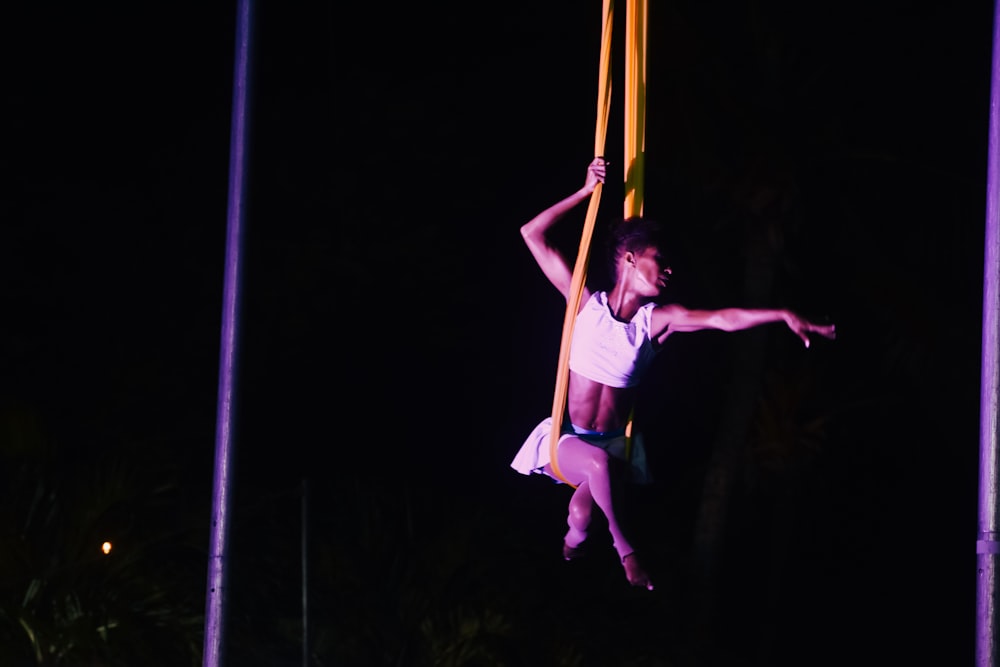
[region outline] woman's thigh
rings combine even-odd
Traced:
[[[559,467],[564,477],[573,485],[577,485],[591,478],[594,474],[603,475],[609,474],[610,458],[607,452],[599,447],[590,444],[576,437],[566,437],[561,440],[557,451]],[[550,468],[551,464],[546,467]]]

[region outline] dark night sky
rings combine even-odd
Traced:
[[[549,488],[518,478],[506,465],[528,430],[549,411],[563,307],[520,243],[519,224],[580,184],[593,147],[600,4],[563,0],[526,6],[355,2],[344,8],[265,3],[256,14],[243,296],[239,438],[240,494],[293,486],[302,475],[329,489],[354,475],[408,478],[446,504],[489,504],[520,512],[537,497],[562,502]],[[841,424],[823,460],[817,519],[829,528],[814,549],[845,550],[842,580],[890,585],[871,594],[878,610],[927,609],[897,622],[899,629],[938,628],[937,655],[967,659],[972,649],[980,322],[992,7],[986,2],[945,3],[921,9],[893,0],[837,3],[819,8],[800,2],[697,2],[653,3],[650,20],[646,213],[678,223],[687,251],[674,288],[689,306],[741,305],[743,246],[731,220],[754,196],[793,207],[772,303],[838,322],[840,340],[810,349]],[[207,493],[211,482],[227,201],[235,3],[221,9],[156,4],[124,10],[41,7],[2,10],[4,140],[0,150],[0,271],[3,279],[0,414],[32,415],[69,460],[110,446],[167,444],[188,467],[191,484]],[[650,434],[674,433],[675,448],[661,455],[668,480],[691,483],[683,470],[704,464],[733,342],[710,333],[677,343],[660,364],[671,376],[651,383],[661,394]],[[621,166],[620,103],[615,102],[606,154]],[[608,182],[602,218],[620,210],[620,184]],[[922,586],[945,596],[943,607],[926,602]],[[548,538],[562,530],[557,521],[538,530]],[[810,536],[823,531],[802,517]]]

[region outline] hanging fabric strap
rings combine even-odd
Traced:
[[[625,189],[624,218],[641,217],[643,213],[644,191],[646,55],[648,0],[628,0],[626,12],[625,105],[625,134],[624,141]],[[591,195],[568,296],[559,356],[552,412],[552,429],[550,435],[550,465],[557,478],[575,488],[564,476],[559,468],[557,452],[565,415],[569,373],[568,362],[574,324],[581,300],[589,263],[591,243],[602,191],[602,184],[598,183]],[[613,0],[603,0],[601,44],[599,71],[597,115],[594,151],[595,156],[604,155],[604,151],[612,89],[610,72],[613,17]],[[633,427],[631,413],[626,428],[626,458],[630,459]]]
[[[647,5],[648,0],[629,0],[626,11],[625,103],[624,133],[625,164],[625,189],[624,218],[641,217],[643,213],[645,152],[644,136],[645,128]]]
[[[629,0],[626,11],[626,27],[624,147],[626,172],[624,194],[624,218],[642,217],[644,208],[645,136],[646,62],[647,24],[647,0]],[[631,461],[634,406],[630,412],[626,428],[625,459]]]
[[[549,443],[551,468],[557,478],[575,488],[563,475],[558,465],[557,450],[565,414],[569,372],[568,363],[574,323],[580,305],[588,267],[591,243],[602,191],[602,184],[598,183],[592,193],[590,199],[568,296],[561,341],[552,411],[552,426]],[[611,78],[610,74],[613,13],[613,0],[603,0],[602,25],[594,153],[595,157],[604,155],[604,151],[611,97]]]

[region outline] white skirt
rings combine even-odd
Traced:
[[[652,480],[647,461],[642,434],[633,430],[630,448],[624,434],[611,437],[576,433],[569,427],[564,430],[559,439],[560,444],[567,437],[575,437],[589,444],[603,449],[615,458],[629,463],[630,481],[637,484],[649,484]],[[551,416],[541,421],[533,430],[518,451],[511,463],[511,467],[522,474],[545,474],[544,466],[550,463],[550,437],[552,420]],[[552,477],[557,483],[563,483],[558,478]]]

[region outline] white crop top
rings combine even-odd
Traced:
[[[606,291],[594,292],[575,320],[569,359],[569,369],[596,382],[618,388],[636,386],[658,351],[650,337],[651,313],[656,304],[651,302],[643,305],[629,322],[618,321],[612,314],[608,304]]]

